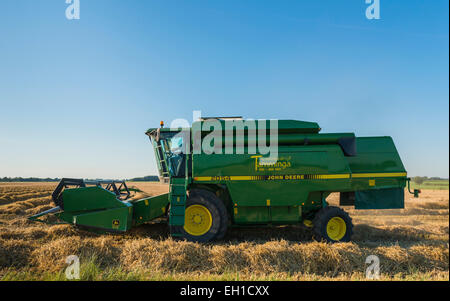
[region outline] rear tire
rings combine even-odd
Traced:
[[[319,210],[316,214],[313,221],[313,230],[315,239],[320,240],[324,240],[328,242],[334,243],[339,242],[349,242],[353,234],[353,224],[351,219],[347,212],[338,207],[328,206]]]
[[[227,211],[222,201],[212,192],[205,190],[194,189],[189,192],[189,196],[186,202],[185,221],[185,226],[179,229],[184,238],[189,241],[203,243],[223,238],[227,231],[228,223]]]

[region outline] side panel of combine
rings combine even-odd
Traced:
[[[310,146],[280,146],[278,159],[272,162],[268,156],[239,154],[227,155],[193,155],[193,161],[194,183],[215,183],[226,185],[233,201],[233,215],[235,224],[262,223],[299,223],[302,219],[302,213],[320,209],[324,195],[319,192],[328,191],[338,191],[350,189],[350,170],[341,148],[337,145],[314,145]]]
[[[352,189],[354,194],[341,195],[341,202],[354,205],[356,209],[389,209],[404,208],[404,191],[407,179],[407,174],[394,143],[391,137],[367,137],[357,139],[358,156],[347,158],[352,172]]]

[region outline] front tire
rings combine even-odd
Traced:
[[[185,225],[179,229],[184,238],[189,241],[205,243],[217,239],[222,239],[227,230],[228,224],[227,211],[222,201],[211,191],[194,189],[189,192],[189,196],[186,202],[185,219]]]
[[[328,206],[319,210],[314,218],[313,223],[313,227],[314,235],[317,240],[324,240],[328,242],[334,243],[339,242],[349,242],[353,234],[353,224],[351,219],[347,212],[338,207]]]

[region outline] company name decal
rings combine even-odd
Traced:
[[[255,161],[255,171],[279,171],[292,167],[292,165],[291,161],[292,157],[278,157],[277,159],[269,158],[271,157],[265,158],[262,156],[252,156],[252,157]]]

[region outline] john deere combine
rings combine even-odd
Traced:
[[[191,241],[204,242],[223,238],[228,228],[238,226],[255,226],[297,224],[302,223],[312,228],[316,238],[331,242],[350,241],[352,234],[352,221],[348,214],[339,207],[329,206],[326,200],[331,193],[339,192],[341,206],[353,206],[357,209],[383,209],[404,208],[404,192],[409,179],[392,139],[388,137],[372,137],[358,138],[352,133],[322,134],[318,123],[287,120],[278,120],[275,127],[271,121],[258,121],[254,130],[249,127],[239,130],[233,126],[245,123],[238,118],[205,118],[192,124],[192,128],[169,129],[162,126],[147,131],[153,146],[161,178],[169,181],[170,193],[138,200],[129,200],[130,190],[124,182],[91,182],[73,179],[63,179],[51,197],[58,207],[29,218],[38,222],[43,215],[54,214],[60,221],[86,229],[116,232],[125,232],[131,228],[162,217],[167,219],[172,237],[184,238]],[[277,137],[277,157],[254,150],[253,145],[269,144],[274,133]],[[200,147],[212,134],[215,139],[214,151],[210,152]],[[419,191],[415,190],[414,194],[418,197]]]

